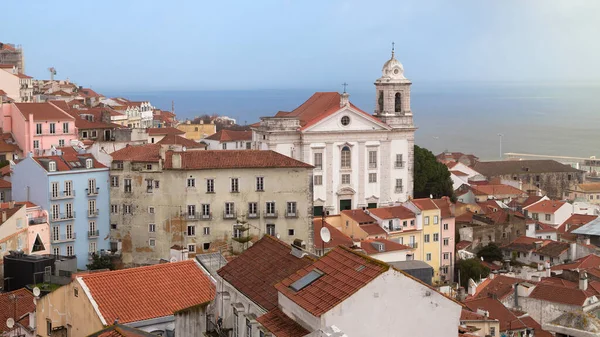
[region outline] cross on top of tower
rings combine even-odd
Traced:
[[[343,93],[346,93],[346,87],[349,85],[345,82],[341,85],[343,85]]]
[[[395,42],[392,42],[392,58],[394,58],[395,48]]]

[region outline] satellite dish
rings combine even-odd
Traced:
[[[40,296],[41,292],[39,288],[38,287],[34,287],[32,293],[33,291],[33,295],[36,297]]]
[[[331,239],[331,234],[328,228],[326,227],[322,227],[320,231],[320,235],[323,242],[328,243]]]
[[[14,326],[15,322],[13,318],[8,318],[6,322],[6,326],[10,329],[12,329]]]

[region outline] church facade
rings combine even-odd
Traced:
[[[383,66],[382,77],[375,81],[376,108],[372,115],[350,103],[348,92],[318,92],[293,111],[287,112],[280,111],[275,116],[262,118],[253,128],[253,142],[256,149],[269,149],[313,165],[314,214],[319,215],[326,211],[334,215],[345,209],[386,206],[408,200],[413,194],[414,141],[415,128],[410,103],[410,81],[405,78],[402,64],[396,60],[392,50],[392,57]]]

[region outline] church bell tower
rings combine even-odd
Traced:
[[[410,105],[410,87],[412,83],[404,75],[404,70],[402,65],[395,57],[394,43],[392,49],[391,57],[384,65],[382,69],[382,77],[375,81],[376,93],[376,107],[373,115],[392,127],[413,127],[413,122],[412,113]]]

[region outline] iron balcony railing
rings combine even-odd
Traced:
[[[236,212],[237,211],[229,211],[231,212],[224,211],[223,214],[223,218],[226,219],[233,219],[237,217]]]
[[[51,238],[52,243],[55,243],[72,241],[76,240],[76,233],[72,233],[71,235],[64,234],[58,235],[52,235]]]
[[[64,221],[71,220],[75,219],[75,212],[70,212],[72,213],[64,213],[52,214],[51,219],[52,222]]]
[[[94,209],[96,210],[88,210],[88,217],[97,217],[99,214],[99,209]]]
[[[91,230],[93,231],[88,231],[88,238],[97,238],[99,235],[99,230]]]
[[[75,192],[74,190],[72,191],[59,191],[55,193],[50,193],[50,199],[53,200],[65,199],[74,198],[75,196]]]
[[[88,196],[94,196],[98,195],[99,191],[99,187],[97,187],[90,189],[91,188],[86,188],[86,191]]]
[[[248,211],[247,213],[247,217],[248,219],[252,219],[259,218],[260,216],[260,214],[258,210],[254,212],[252,212]]]
[[[269,211],[265,210],[264,213],[263,217],[266,218],[278,218],[278,211],[276,210]]]

